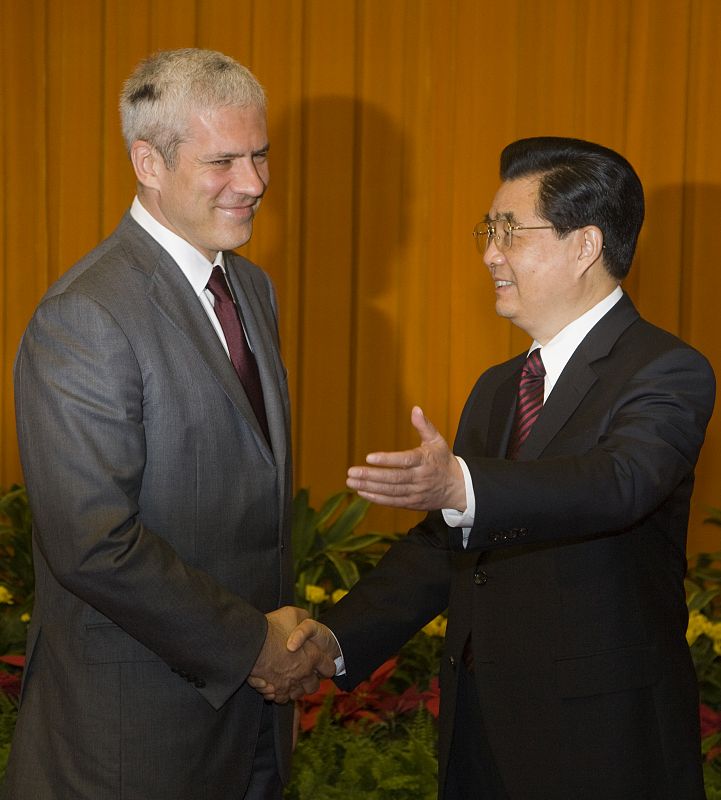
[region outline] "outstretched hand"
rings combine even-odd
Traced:
[[[264,644],[248,679],[248,683],[263,694],[266,699],[281,703],[297,699],[318,689],[320,677],[329,677],[335,674],[335,662],[314,641],[308,641],[292,651],[285,645],[289,636],[308,615],[307,610],[286,606],[266,614],[268,628]]]
[[[366,456],[366,463],[372,466],[353,466],[348,471],[347,486],[369,501],[383,505],[425,511],[443,509],[455,509],[463,512],[466,508],[466,495],[463,474],[459,464],[445,440],[424,414],[419,406],[412,408],[411,421],[421,437],[421,445],[411,450],[394,452],[375,452]]]

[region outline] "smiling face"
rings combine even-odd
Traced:
[[[177,149],[176,164],[172,170],[167,167],[159,153],[146,142],[138,141],[133,144],[131,154],[139,182],[139,196],[146,209],[161,223],[187,241],[212,262],[219,250],[234,249],[248,242],[252,233],[254,217],[269,181],[267,133],[265,114],[260,108],[228,106],[190,115],[187,136]]]
[[[512,322],[542,344],[547,343],[564,327],[610,293],[614,285],[599,260],[601,242],[596,239],[600,233],[597,228],[589,227],[571,232],[561,240],[553,229],[523,230],[514,231],[510,249],[500,248],[492,238],[483,258],[494,280],[497,313]],[[504,182],[497,192],[488,215],[489,220],[506,220],[525,226],[542,226],[550,224],[537,215],[538,177],[525,177]]]

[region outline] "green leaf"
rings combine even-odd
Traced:
[[[338,518],[322,536],[326,546],[342,541],[352,535],[355,529],[365,516],[371,503],[356,496]]]
[[[697,591],[687,597],[687,604],[690,612],[693,611],[700,611],[707,607],[714,598],[721,596],[721,587],[716,587],[716,588]]]
[[[353,535],[337,543],[333,544],[327,545],[328,550],[342,552],[355,552],[376,544],[384,539],[383,537],[376,534],[360,534]]]
[[[300,564],[309,557],[316,539],[316,531],[314,523],[315,513],[313,509],[309,507],[308,501],[309,495],[307,489],[300,489],[293,501],[292,548],[297,571]]]
[[[342,491],[327,500],[316,515],[315,524],[316,529],[320,531],[326,523],[336,512],[344,500],[349,497],[350,492],[346,491]]]
[[[327,552],[326,555],[328,559],[334,566],[338,574],[343,588],[349,589],[359,580],[359,572],[357,566],[352,560],[341,557],[331,552]]]

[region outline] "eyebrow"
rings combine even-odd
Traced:
[[[218,160],[231,159],[245,157],[246,153],[228,151],[228,152],[211,153],[203,157],[204,159],[209,161]],[[253,157],[261,155],[266,155],[270,149],[270,145],[267,144],[257,150],[251,152],[249,156]]]
[[[512,223],[517,223],[514,212],[510,211],[506,212],[498,212],[496,216],[492,218],[488,213],[485,215],[484,220],[485,223],[490,223],[495,222],[499,220],[506,220]]]

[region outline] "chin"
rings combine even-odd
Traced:
[[[496,313],[499,317],[512,320],[514,318],[515,314],[514,310],[510,309],[501,302],[497,302],[495,307]]]
[[[220,249],[225,250],[233,250],[241,247],[248,243],[252,235],[252,225],[240,231],[237,231],[222,238],[223,244]]]

